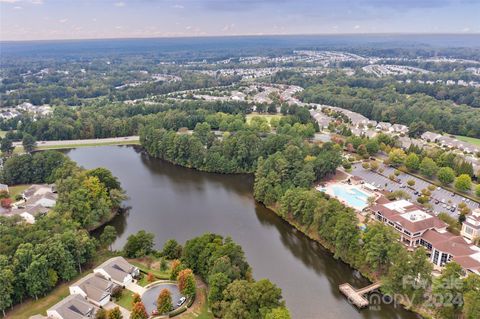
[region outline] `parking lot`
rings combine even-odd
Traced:
[[[361,177],[365,182],[373,185],[381,189],[391,191],[402,190],[409,194],[412,202],[417,203],[416,198],[415,191],[421,192],[420,191],[432,184],[416,177],[402,172],[398,177],[399,182],[395,182],[389,179],[388,176],[394,173],[395,169],[388,166],[380,165],[385,169],[382,174],[368,170],[365,170],[360,163],[352,165],[352,174]],[[447,213],[454,218],[458,218],[458,205],[462,202],[466,203],[472,210],[480,207],[480,204],[472,201],[460,195],[457,195],[452,192],[442,188],[437,188],[432,192],[430,203],[435,214],[438,214],[442,212]],[[406,186],[409,179],[415,180],[415,184],[412,189]]]

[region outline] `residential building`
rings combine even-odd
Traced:
[[[467,215],[465,220],[462,225],[461,234],[462,236],[471,241],[477,238],[480,238],[480,208],[477,208],[468,215]]]
[[[129,263],[122,257],[115,257],[106,261],[102,264],[94,269],[94,273],[100,275],[109,280],[122,286],[124,286],[133,281],[134,278],[139,276],[139,269]]]
[[[55,185],[40,184],[36,184],[31,186],[26,190],[22,193],[23,201],[18,202],[14,204],[8,215],[19,215],[23,217],[27,223],[34,223],[37,216],[46,214],[55,206],[57,198],[56,190]]]
[[[111,295],[119,286],[113,282],[106,279],[98,274],[92,273],[79,280],[75,283],[69,287],[70,294],[76,294],[80,295],[90,302],[97,306],[102,307],[106,305],[110,301]]]
[[[100,309],[88,302],[85,298],[78,294],[73,294],[75,295],[70,295],[49,309],[47,311],[47,317],[50,319],[84,319],[95,318],[95,314]]]
[[[407,126],[399,124],[393,124],[391,130],[396,133],[403,134],[407,134],[409,130],[409,128]]]
[[[390,129],[392,126],[392,124],[387,122],[378,122],[377,126],[376,124],[376,128],[377,130],[386,131],[390,131]]]
[[[421,136],[422,139],[428,142],[436,142],[442,135],[436,133],[430,132],[426,131],[428,132],[424,132]]]
[[[9,189],[8,185],[4,184],[0,184],[0,192],[4,192],[9,193]]]

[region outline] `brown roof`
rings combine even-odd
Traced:
[[[475,251],[471,249],[469,244],[462,238],[464,237],[454,235],[449,232],[441,233],[434,230],[427,230],[422,236],[422,238],[430,243],[436,249],[443,252],[446,252],[453,256],[467,256],[471,255],[475,253]]]
[[[384,217],[393,222],[400,224],[404,228],[413,233],[426,230],[435,228],[439,229],[444,228],[448,225],[437,217],[428,213],[418,206],[412,204],[412,205],[405,207],[405,211],[401,212],[387,208],[384,204],[378,204],[378,203],[372,207],[372,210],[376,212],[380,212]],[[415,210],[420,210],[424,213],[431,216],[431,217],[421,220],[413,221],[405,218],[401,215],[408,212],[417,211]]]
[[[133,272],[136,267],[127,262],[123,257],[115,257],[106,261],[96,269],[103,269],[107,273],[115,280],[121,282],[125,279],[125,277]]]
[[[63,319],[75,319],[94,318],[94,315],[99,308],[87,302],[82,296],[77,294],[73,295],[69,295],[61,301],[48,310],[54,310],[58,312]]]
[[[480,262],[473,258],[469,256],[462,256],[458,257],[454,257],[453,260],[459,264],[462,268],[474,271],[480,271]]]

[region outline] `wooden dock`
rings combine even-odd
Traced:
[[[345,295],[352,304],[359,308],[364,308],[368,306],[370,302],[363,296],[366,294],[377,289],[382,285],[380,281],[360,289],[356,289],[347,283],[341,284],[338,289]]]

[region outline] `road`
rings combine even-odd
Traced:
[[[69,146],[75,147],[76,146],[95,145],[110,144],[114,144],[118,143],[119,144],[138,143],[139,139],[139,136],[129,136],[125,137],[106,138],[98,139],[88,139],[66,140],[44,141],[37,141],[37,148],[41,149],[44,148],[66,147]],[[12,144],[16,147],[21,147],[23,142],[15,142]]]

